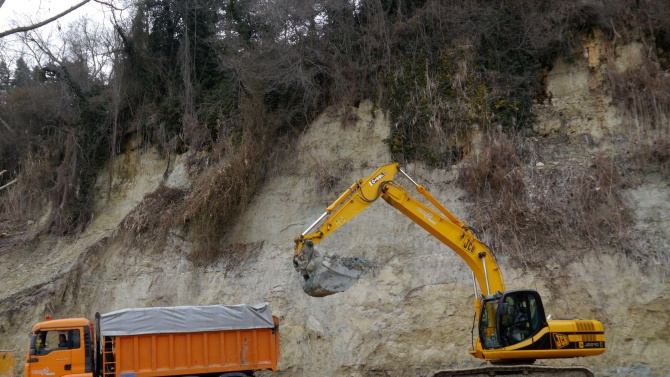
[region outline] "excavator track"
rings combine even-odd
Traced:
[[[557,367],[529,365],[492,365],[487,366],[472,368],[448,370],[443,370],[435,372],[431,377],[455,377],[457,376],[478,377],[503,376],[510,377],[595,377],[594,373],[590,369],[583,367]]]

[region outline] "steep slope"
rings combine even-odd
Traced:
[[[0,349],[16,349],[18,355],[24,354],[29,327],[44,315],[93,317],[94,313],[129,307],[166,305],[229,304],[268,301],[281,321],[281,360],[279,376],[427,376],[433,370],[480,365],[465,352],[472,346],[473,292],[470,271],[458,257],[384,202],[377,203],[319,246],[326,251],[372,259],[378,266],[345,293],[317,299],[304,295],[291,263],[293,240],[352,182],[392,159],[384,141],[392,125],[367,102],[352,110],[357,120],[354,126],[344,127],[335,117],[324,113],[292,148],[291,155],[271,170],[266,181],[228,235],[217,262],[197,268],[186,257],[192,245],[178,230],[167,231],[165,247],[157,251],[132,244],[118,229],[123,218],[162,182],[167,164],[156,153],[134,150],[116,161],[111,201],[106,202],[106,173],[100,179],[99,207],[86,232],[74,239],[39,238],[33,242],[22,242],[21,234],[2,239]],[[593,250],[589,245],[569,246],[578,257],[568,264],[558,264],[552,255],[567,248],[563,245],[548,245],[538,252],[546,254],[546,265],[533,270],[514,267],[504,256],[500,259],[509,289],[531,287],[542,293],[548,313],[598,319],[605,323],[608,351],[600,357],[542,363],[549,365],[587,365],[599,375],[658,376],[670,374],[670,344],[670,312],[666,305],[670,292],[665,269],[639,265],[615,250]],[[582,133],[589,132],[607,148],[618,121],[606,100],[596,106],[583,100],[588,94],[589,68],[560,66],[549,77],[555,103],[542,114],[583,106],[565,122],[551,125],[556,117],[550,115],[540,126],[546,128],[544,143],[564,148],[566,137],[579,147]],[[670,182],[659,177],[651,177],[625,194],[635,210],[635,229],[655,228],[655,243],[669,245]],[[426,187],[456,215],[466,220],[473,205],[455,183],[459,166],[437,170],[411,163],[406,165],[407,172]],[[188,186],[188,164],[178,157],[168,181],[172,185]],[[585,163],[579,152],[568,156],[556,154],[556,166]]]

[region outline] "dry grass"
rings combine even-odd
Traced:
[[[626,119],[631,120],[630,128],[639,134],[643,134],[647,132],[668,132],[670,128],[670,90],[670,76],[667,71],[662,70],[659,64],[647,57],[643,63],[630,68],[622,72],[618,71],[613,64],[604,74],[605,81],[615,103],[619,105],[620,110]]]
[[[221,251],[222,258],[226,260],[226,272],[230,272],[235,267],[240,265],[255,255],[262,249],[264,242],[259,240],[258,242],[242,243],[237,243],[226,246]]]
[[[175,223],[175,218],[178,218],[178,211],[184,200],[187,191],[179,189],[171,188],[161,185],[158,189],[144,197],[141,203],[130,212],[123,220],[119,226],[122,234],[131,236],[134,244],[146,247],[148,246],[155,251],[160,251],[164,245],[168,231]]]
[[[77,138],[72,134],[68,134],[65,138],[64,158],[56,170],[57,176],[54,187],[51,192],[51,202],[53,209],[51,213],[50,230],[57,234],[63,235],[74,228],[78,219],[73,212],[76,207],[80,204],[79,192],[80,186],[80,179],[79,172],[81,155],[79,154],[81,147],[78,143]],[[80,217],[84,217],[87,215],[82,213]]]
[[[500,194],[517,196],[521,195],[524,188],[524,184],[521,173],[522,160],[520,159],[521,151],[517,151],[517,146],[521,145],[520,140],[511,138],[505,134],[491,134],[484,138],[485,147],[476,155],[472,155],[469,161],[461,171],[459,177],[459,183],[469,191],[472,195],[481,196]]]
[[[353,161],[349,158],[339,160],[336,164],[323,163],[313,155],[310,152],[310,155],[314,160],[317,163],[318,169],[315,169],[315,173],[317,180],[317,187],[320,192],[330,192],[331,190],[336,188],[345,174],[353,169]]]
[[[641,63],[632,65],[624,70],[619,70],[614,62],[610,63],[603,76],[605,87],[609,90],[614,104],[618,106],[624,122],[624,135],[626,142],[620,155],[630,185],[634,186],[653,181],[658,177],[665,179],[670,178],[670,91],[670,75],[668,75],[667,52],[661,50],[658,45],[654,49],[654,38],[642,37],[645,45]],[[667,248],[667,235],[651,226],[637,232],[632,247],[625,249],[626,256],[634,260],[642,261],[651,266],[658,266],[665,271],[670,271],[670,252]],[[667,12],[650,12],[652,18],[667,18]]]
[[[555,167],[551,166],[536,167],[530,154],[530,147],[524,147],[525,141],[500,135],[486,137],[480,154],[466,159],[458,178],[459,185],[470,193],[477,204],[473,209],[472,223],[480,227],[489,236],[496,251],[508,255],[517,263],[528,266],[540,265],[549,258],[557,258],[563,263],[580,256],[571,250],[573,245],[596,247],[606,244],[624,250],[629,248],[629,211],[622,198],[622,165],[610,155],[600,154],[593,157],[590,164]],[[559,255],[555,252],[562,249],[567,251]],[[552,250],[552,254],[545,253],[546,248]]]
[[[251,137],[241,145],[229,159],[225,159],[212,166],[205,168],[196,180],[192,189],[186,197],[180,209],[182,223],[189,231],[189,235],[195,244],[189,257],[195,264],[206,264],[221,255],[220,248],[221,239],[232,223],[236,220],[247,204],[256,190],[258,184],[263,178],[262,170],[266,160],[266,145],[263,139],[255,140]]]
[[[628,155],[628,167],[635,172],[641,174],[658,173],[664,178],[670,178],[670,128],[664,131],[646,132],[639,134],[635,134],[632,138],[630,145],[630,149],[627,151]]]
[[[342,181],[342,177],[344,176],[353,169],[353,161],[350,159],[341,159],[333,166],[329,168],[322,166],[320,170],[316,172],[318,182],[317,187],[322,193],[329,192],[334,189],[339,189],[338,184]]]
[[[44,214],[44,209],[48,207],[49,199],[49,190],[53,184],[55,175],[54,168],[51,164],[48,159],[36,154],[28,154],[20,165],[20,170],[16,176],[16,183],[3,190],[0,194],[0,218],[2,221],[2,228],[0,231],[5,232],[9,230],[17,224],[29,221],[34,221]]]
[[[666,181],[670,178],[670,127],[661,130],[632,133],[626,160],[626,166],[634,185],[652,182],[660,178],[661,182]],[[639,231],[636,235],[634,242],[635,247],[628,251],[627,255],[635,260],[642,260],[653,266],[670,274],[670,251],[668,244],[667,232],[651,222],[648,227]]]

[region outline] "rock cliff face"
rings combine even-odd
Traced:
[[[366,102],[351,110],[358,119],[354,126],[345,126],[325,113],[291,149],[295,152],[274,169],[229,233],[218,262],[198,268],[184,257],[191,246],[184,235],[173,230],[164,235],[167,241],[162,251],[152,251],[137,247],[119,235],[119,224],[128,213],[161,184],[167,163],[152,151],[130,150],[115,162],[111,199],[106,201],[106,191],[101,189],[97,212],[85,233],[73,238],[40,237],[29,243],[30,234],[9,235],[3,241],[0,269],[0,349],[16,349],[19,356],[26,353],[27,335],[33,323],[50,313],[57,317],[81,316],[93,319],[94,314],[129,307],[250,303],[267,301],[281,321],[281,376],[426,376],[431,370],[478,365],[466,352],[472,345],[473,297],[472,277],[466,264],[439,242],[383,201],[374,204],[334,235],[319,244],[321,250],[345,256],[361,256],[376,262],[377,267],[346,292],[323,298],[311,298],[300,290],[299,276],[292,268],[293,240],[351,183],[392,160],[384,141],[391,127],[383,115]],[[639,266],[614,249],[603,253],[585,245],[570,250],[580,257],[565,265],[556,263],[551,254],[565,246],[545,245],[546,265],[533,270],[513,267],[505,258],[499,258],[509,289],[534,288],[541,293],[548,314],[598,319],[606,325],[607,353],[595,358],[542,362],[551,365],[586,365],[600,375],[670,375],[670,308],[670,285],[664,268]],[[538,110],[544,117],[538,130],[542,135],[588,133],[605,145],[621,122],[603,95],[590,96],[589,69],[586,61],[580,66],[557,65],[547,78],[553,101]],[[635,230],[655,229],[655,244],[668,247],[670,240],[670,184],[660,177],[649,177],[643,184],[625,193],[634,211]],[[405,170],[458,216],[466,221],[471,204],[455,183],[458,166],[443,170],[408,163]],[[188,188],[188,166],[179,156],[165,184]],[[338,178],[326,189],[323,176]],[[104,189],[108,174],[102,174],[99,184]]]

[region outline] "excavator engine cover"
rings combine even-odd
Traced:
[[[373,263],[365,259],[353,257],[342,257],[322,255],[319,251],[315,250],[311,241],[306,241],[300,253],[294,257],[294,268],[303,276],[302,287],[304,292],[313,297],[322,297],[345,291],[351,287],[359,278],[373,267]]]

